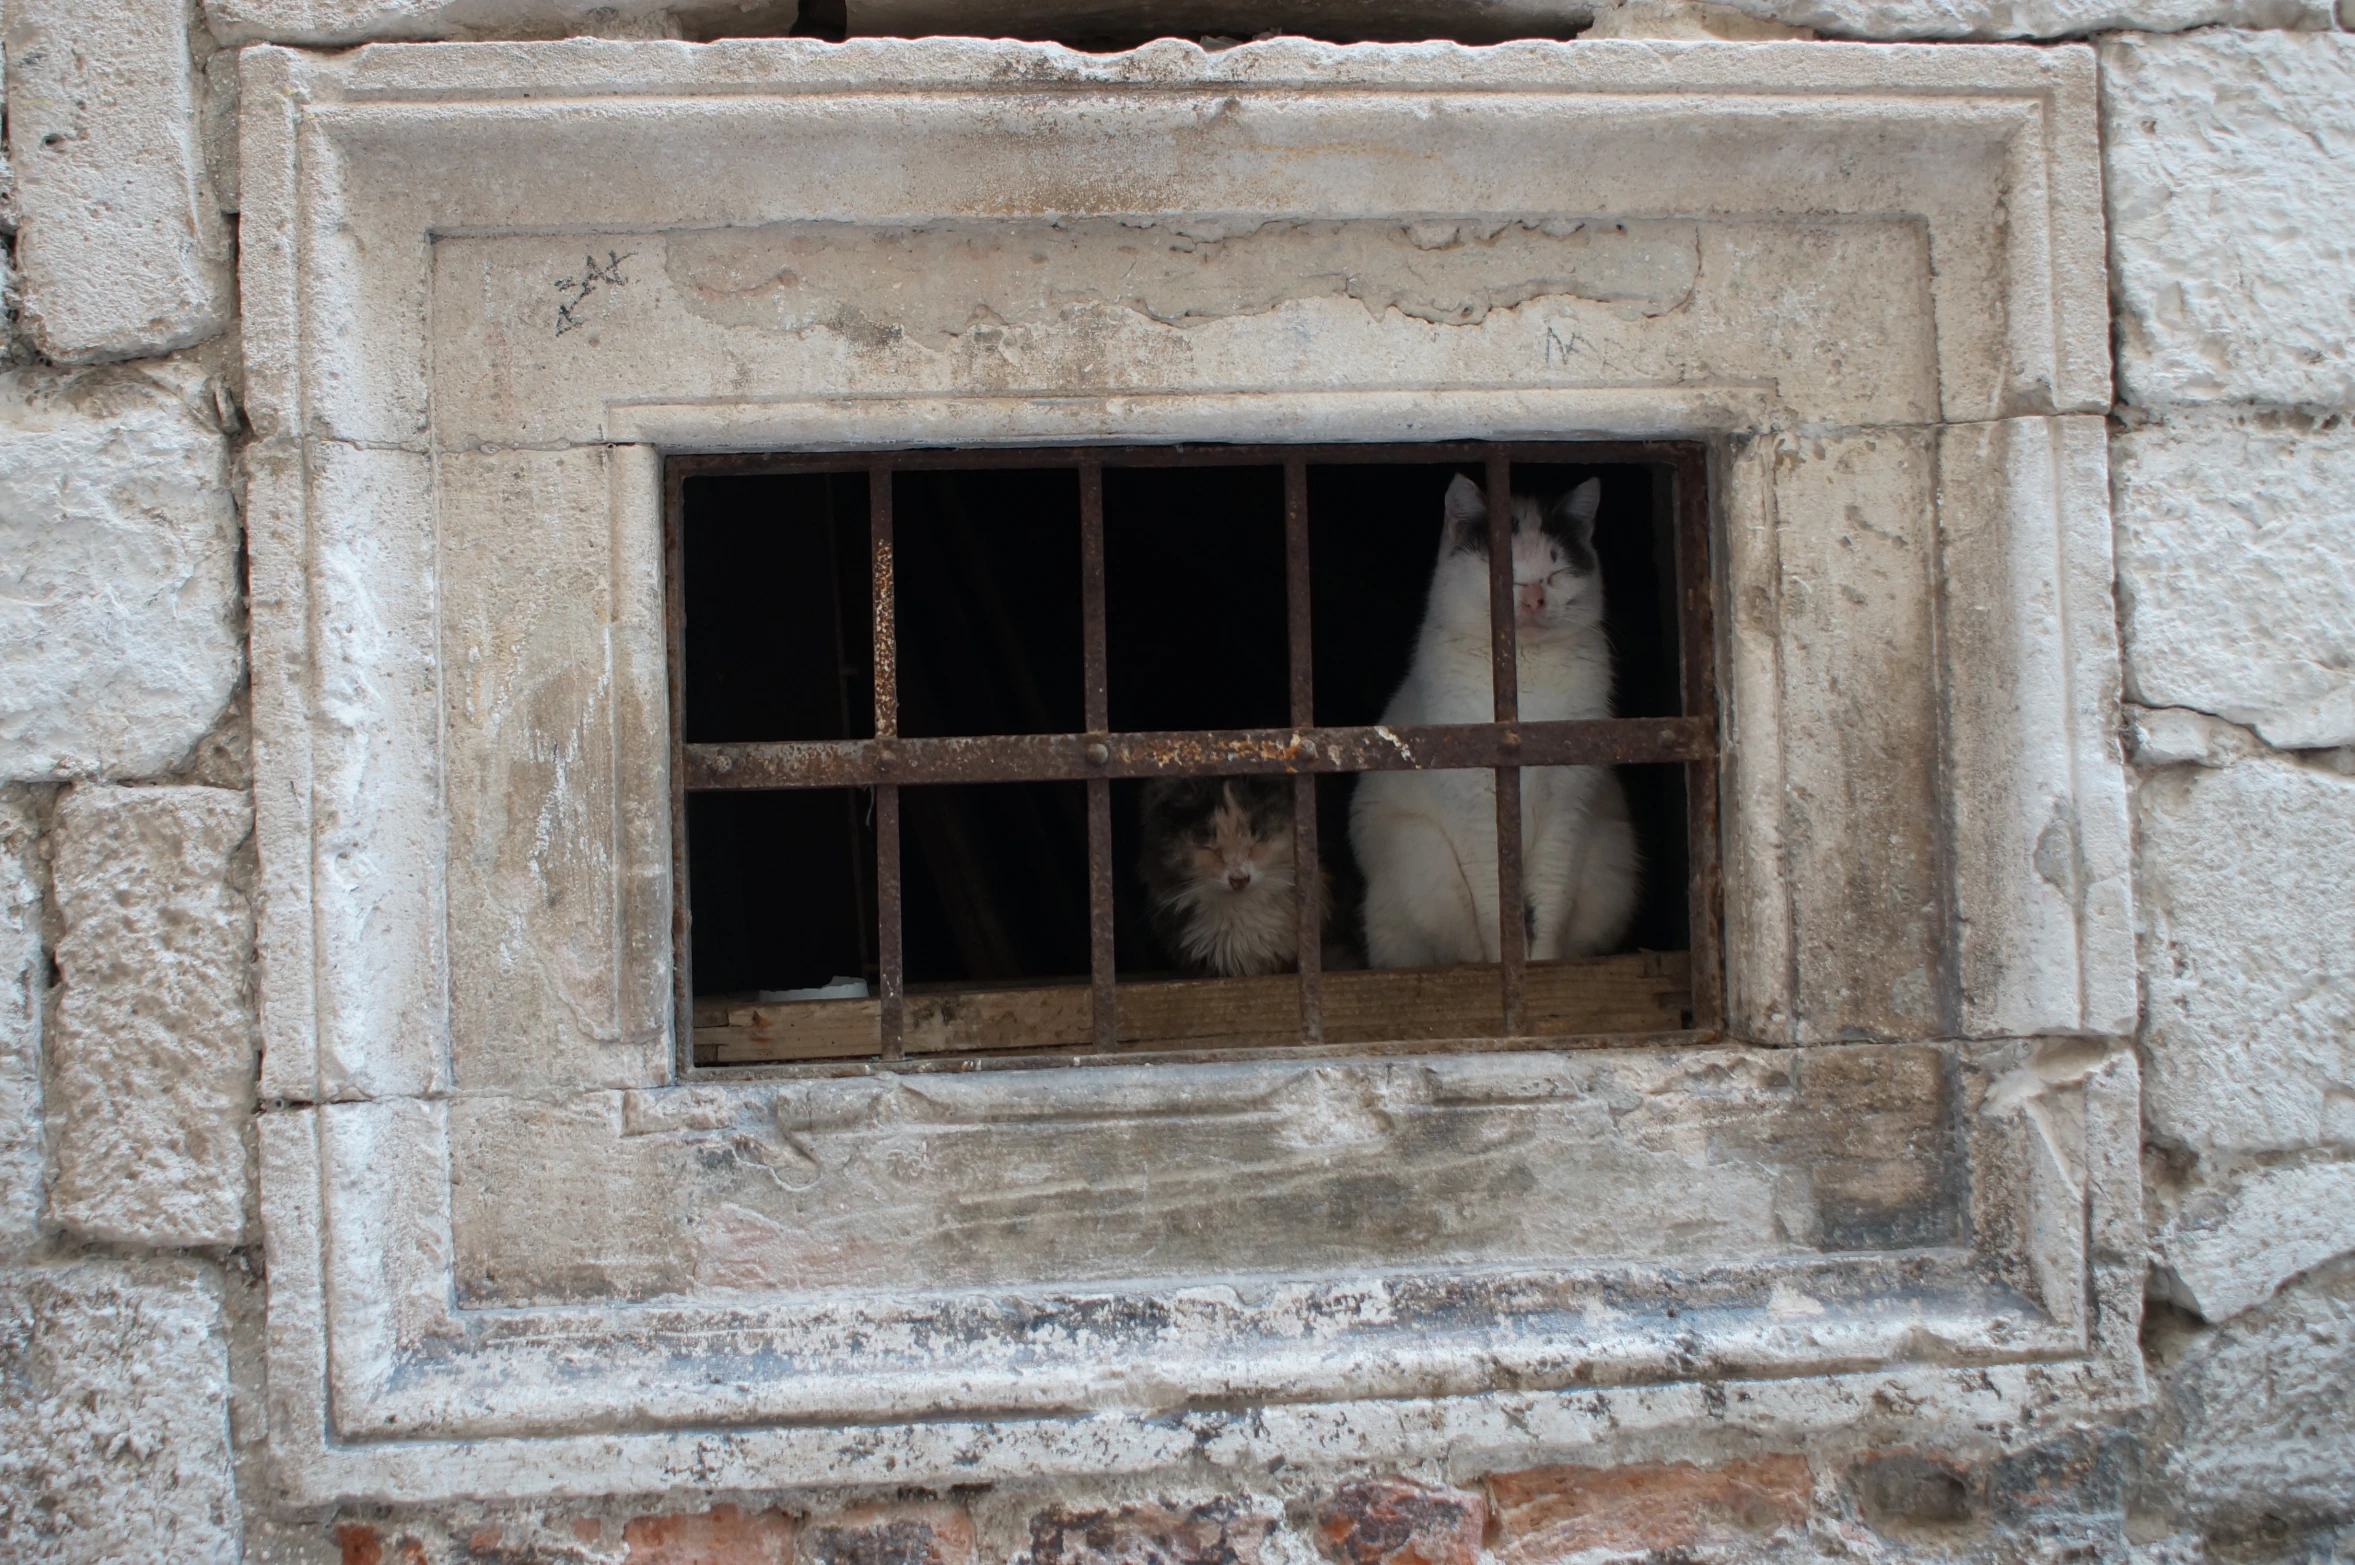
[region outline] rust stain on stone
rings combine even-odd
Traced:
[[[1613,1468],[1558,1466],[1492,1476],[1488,1486],[1501,1537],[1496,1556],[1507,1565],[1540,1565],[1592,1549],[1651,1550],[1684,1548],[1741,1533],[1762,1533],[1803,1523],[1812,1509],[1812,1477],[1804,1457],[1778,1455],[1703,1467],[1687,1463],[1632,1464]]]

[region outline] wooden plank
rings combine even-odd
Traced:
[[[1464,965],[1444,968],[1334,972],[1325,976],[1325,1040],[1338,1044],[1498,1036],[1504,1028],[1495,966]],[[1686,953],[1637,953],[1529,966],[1524,1001],[1529,1036],[1567,1036],[1672,1032],[1683,1027],[1690,1002],[1690,963]],[[1298,1041],[1297,984],[1289,974],[1262,978],[1123,982],[1117,987],[1119,1045],[1144,1049],[1269,1047]],[[1090,991],[1084,982],[1019,987],[969,987],[907,995],[905,1051],[909,1057],[1016,1050],[1093,1048]],[[707,998],[696,1001],[695,1059],[700,1065],[731,1065],[877,1056],[879,1003],[871,999],[777,1003]]]

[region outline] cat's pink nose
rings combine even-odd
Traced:
[[[1534,618],[1543,606],[1544,587],[1542,583],[1518,584],[1518,606],[1520,614],[1525,618]]]
[[[1231,889],[1238,892],[1245,889],[1251,884],[1252,874],[1248,868],[1238,868],[1231,871],[1226,879]]]

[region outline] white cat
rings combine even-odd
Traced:
[[[1369,966],[1405,967],[1499,960],[1495,779],[1490,771],[1401,771],[1362,775],[1351,805],[1350,838],[1365,881],[1364,918]],[[1529,721],[1610,717],[1612,677],[1601,578],[1591,541],[1601,482],[1590,478],[1549,507],[1518,494],[1512,499],[1519,715]],[[1608,767],[1522,769],[1523,883],[1531,958],[1554,959],[1610,951],[1624,936],[1633,918],[1640,873],[1624,791]],[[1441,543],[1423,622],[1408,672],[1382,715],[1385,725],[1420,725],[1493,721],[1487,508],[1480,488],[1460,474],[1446,493]]]

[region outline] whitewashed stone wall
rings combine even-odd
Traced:
[[[2343,1452],[2355,1451],[2355,1293],[2355,747],[2355,305],[2355,38],[2326,31],[2203,31],[2176,37],[2121,36],[2102,45],[2120,408],[2113,438],[2113,484],[2126,686],[2136,714],[2146,1103],[2155,1297],[2172,1305],[2151,1330],[2160,1402],[2149,1477],[2179,1527],[2226,1529],[2346,1517],[2355,1490]]]
[[[1365,1475],[1262,1495],[1134,1492],[1114,1484],[901,1497],[671,1493],[502,1504],[425,1509],[286,1510],[257,1451],[269,1406],[255,1293],[252,799],[246,773],[233,48],[469,37],[704,37],[784,29],[791,4],[449,0],[5,0],[7,136],[0,219],[9,232],[9,365],[0,382],[0,1558],[31,1560],[655,1561],[1118,1562],[1532,1565],[1680,1550],[1687,1559],[2325,1559],[2354,1548],[2355,1314],[2355,42],[2324,0],[1738,0],[1734,8],[1616,7],[1606,32],[1732,36],[1763,23],[1849,39],[2099,38],[2119,404],[2110,425],[2118,590],[2136,801],[2150,1281],[2150,1409],[2023,1454],[1984,1459],[1909,1448],[1896,1410],[1889,1451],[1833,1459],[1692,1441],[1625,1468],[1497,1472],[1463,1488]],[[1437,0],[1386,10],[1385,35],[1569,33],[1593,6]],[[849,0],[853,29],[944,28],[948,11],[905,0]],[[1248,35],[1290,14],[1199,5],[1182,30]],[[991,14],[1047,27],[1123,14],[1118,4],[1017,7]],[[1346,26],[1380,8],[1301,7],[1306,25]]]

